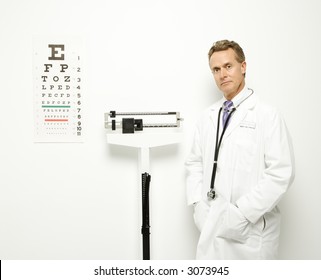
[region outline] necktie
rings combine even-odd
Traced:
[[[231,109],[233,105],[233,102],[229,100],[228,100],[224,102],[223,107],[224,112],[223,115],[223,127],[224,127],[228,116]]]

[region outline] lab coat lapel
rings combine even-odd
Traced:
[[[213,123],[215,130],[217,127],[217,123],[218,113],[222,105],[225,100],[226,99],[222,98],[210,107],[210,117]]]

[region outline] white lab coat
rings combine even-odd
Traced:
[[[283,119],[275,108],[262,104],[254,93],[239,106],[233,115],[223,138],[219,154],[215,186],[216,198],[211,201],[207,199],[212,173],[218,112],[223,103],[224,99],[222,99],[206,110],[197,123],[192,149],[186,161],[187,177],[187,203],[196,205],[194,211],[194,221],[200,232],[200,237],[197,249],[196,259],[276,259],[277,255],[280,226],[280,213],[277,205],[294,179],[294,156],[290,136]]]

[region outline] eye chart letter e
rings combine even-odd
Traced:
[[[82,53],[82,42],[78,39],[65,39],[61,40],[43,39],[38,38],[34,40],[33,65],[34,103],[34,142],[83,142],[83,92],[82,77],[83,71],[81,63]]]

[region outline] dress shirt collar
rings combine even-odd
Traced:
[[[233,107],[236,108],[244,101],[253,93],[252,90],[251,90],[245,85],[243,89],[231,100],[233,103]],[[224,102],[225,101],[228,99],[224,98]]]

